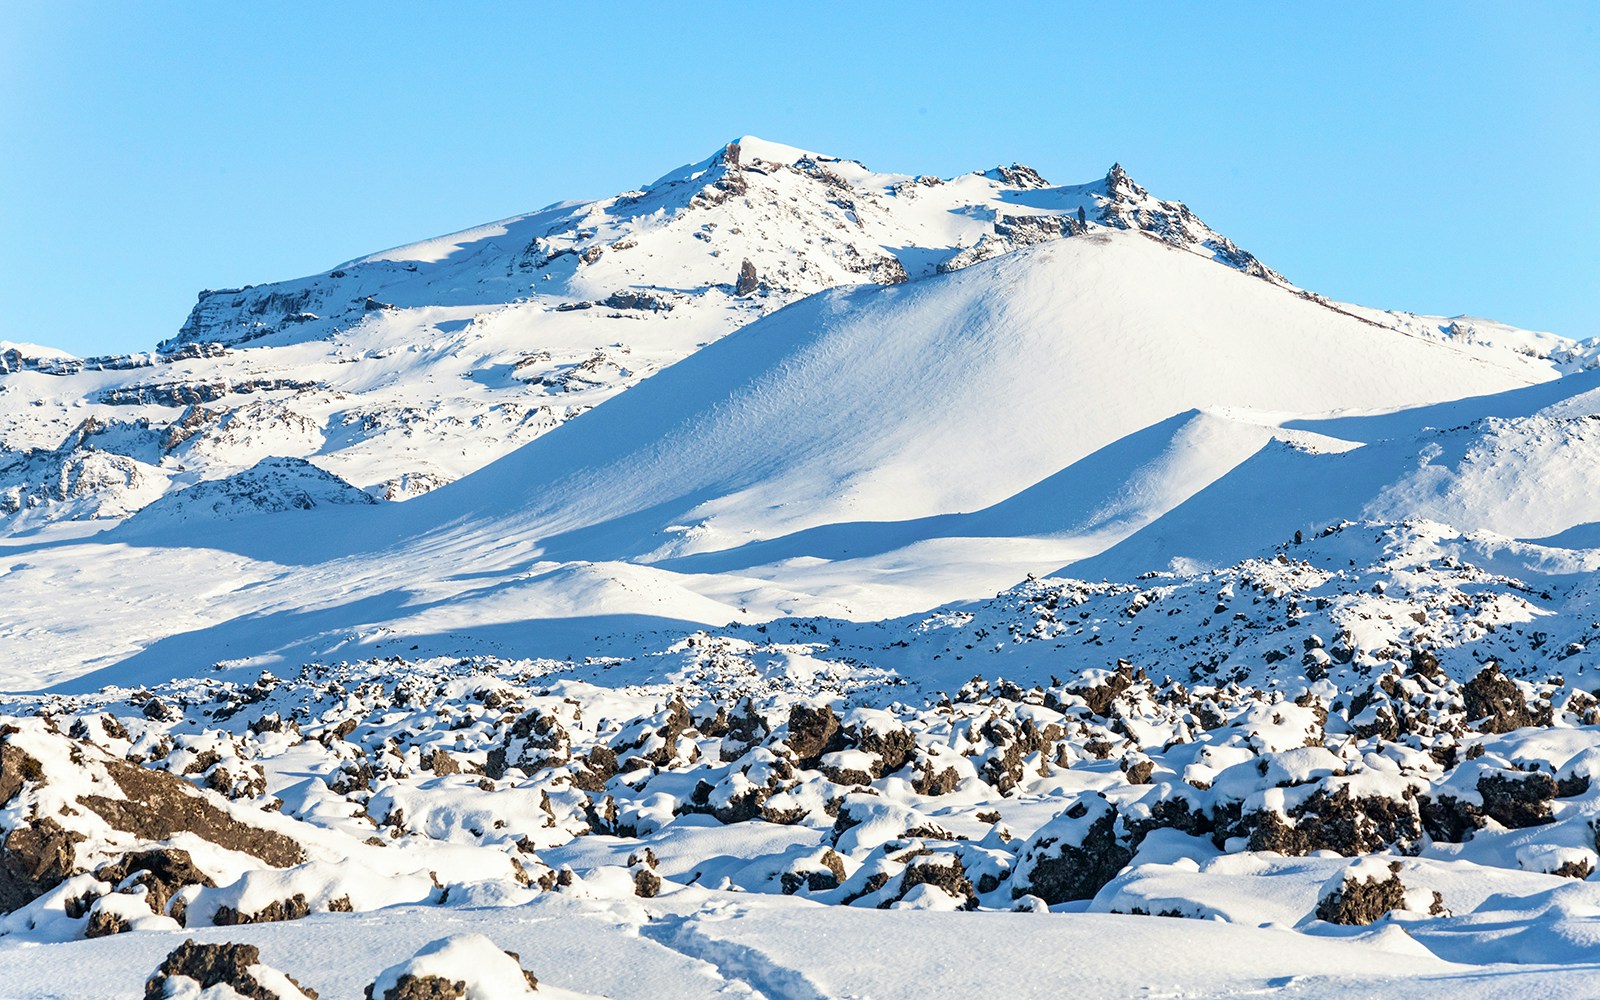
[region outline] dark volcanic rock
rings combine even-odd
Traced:
[[[1545,772],[1496,771],[1482,775],[1477,782],[1477,789],[1483,798],[1483,813],[1508,828],[1521,828],[1539,825],[1550,822],[1552,817],[1552,801],[1556,797],[1557,787],[1555,779]]]
[[[301,919],[310,914],[310,906],[305,896],[298,893],[287,899],[275,901],[262,909],[253,913],[243,913],[227,905],[219,907],[212,919],[214,924],[224,926],[278,922]]]
[[[823,754],[831,750],[833,741],[840,728],[838,719],[828,706],[814,708],[796,704],[790,709],[788,745],[798,762],[805,766],[811,766]]]
[[[396,985],[385,992],[381,1000],[459,1000],[466,997],[467,984],[463,981],[452,981],[436,976],[417,977],[410,975],[401,976]],[[366,995],[369,1000],[373,1000],[373,993],[369,985]]]
[[[174,980],[188,979],[203,989],[224,985],[250,1000],[284,1000],[282,995],[263,986],[251,970],[261,965],[259,949],[253,945],[235,943],[201,944],[188,940],[170,953],[146,983],[145,1000],[161,1000],[169,994],[169,985],[177,985]],[[317,1000],[318,992],[298,985],[291,977],[290,982],[300,989],[304,996]]]
[[[759,279],[755,266],[746,258],[742,263],[735,287],[735,295],[742,297],[753,293],[759,288]]]
[[[1370,875],[1359,881],[1353,878],[1345,878],[1340,887],[1319,900],[1316,912],[1318,919],[1341,925],[1368,925],[1395,909],[1403,909],[1405,904],[1405,887],[1396,873],[1381,881]]]
[[[118,861],[97,869],[96,877],[117,886],[126,881],[131,885],[144,885],[147,891],[147,900],[153,911],[159,914],[166,914],[169,903],[178,890],[190,885],[212,887],[216,884],[209,876],[194,865],[188,851],[174,848],[165,848],[131,852]]]
[[[145,769],[112,758],[102,762],[126,797],[120,800],[102,796],[85,796],[78,800],[115,828],[152,841],[164,841],[179,833],[189,833],[225,848],[249,854],[274,867],[289,867],[307,860],[303,850],[291,837],[239,821],[217,806],[182,779],[165,772]]]
[[[1525,697],[1515,683],[1501,673],[1496,665],[1491,664],[1463,686],[1462,690],[1468,722],[1484,733],[1499,734],[1535,724],[1535,720],[1526,703]]]
[[[1091,898],[1131,860],[1131,851],[1116,838],[1117,814],[1103,796],[1084,797],[1067,810],[1044,825],[1023,848],[1013,878],[1012,894],[1015,899],[1030,894],[1038,896],[1051,904]]]

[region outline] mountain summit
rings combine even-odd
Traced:
[[[203,293],[178,335],[161,349],[206,341],[231,345],[275,335],[297,336],[346,327],[376,308],[518,300],[532,296],[571,308],[600,306],[651,311],[672,310],[701,295],[738,296],[737,276],[749,260],[760,292],[771,305],[839,284],[891,283],[970,265],[1013,249],[1084,232],[1091,225],[1140,230],[1277,284],[1284,279],[1200,221],[1182,202],[1157,200],[1116,165],[1101,182],[1056,188],[1026,166],[1015,164],[951,179],[874,173],[859,163],[745,135],[703,160],[668,173],[644,188],[593,202],[570,203],[363,257],[308,279]]]

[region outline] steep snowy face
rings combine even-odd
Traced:
[[[118,518],[168,492],[243,473],[268,456],[302,458],[383,500],[405,500],[461,477],[748,322],[824,288],[867,283],[894,284],[964,267],[1034,244],[1114,228],[1143,230],[1175,246],[1279,284],[1283,280],[1200,222],[1182,203],[1157,200],[1117,168],[1093,184],[1055,188],[1020,164],[949,179],[873,172],[856,162],[745,137],[636,191],[593,202],[573,202],[360,258],[306,279],[203,293],[179,334],[148,355],[79,359],[29,344],[0,344],[0,532],[15,532],[65,518]]]

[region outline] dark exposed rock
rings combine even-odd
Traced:
[[[90,910],[84,932],[86,938],[95,938],[124,933],[131,929],[131,925],[121,915],[103,907],[98,901]]]
[[[1033,168],[1020,164],[1013,163],[1010,167],[1004,166],[996,167],[994,171],[1000,180],[1009,186],[1024,189],[1040,189],[1050,187],[1049,183]]]
[[[1123,761],[1122,771],[1130,784],[1139,785],[1149,784],[1154,770],[1154,762],[1142,755],[1138,758],[1130,758]]]
[[[299,391],[319,388],[319,383],[287,378],[261,378],[229,383],[224,381],[187,383],[178,382],[118,387],[104,390],[96,397],[96,401],[108,405],[163,405],[175,407],[185,407],[214,402],[232,394],[247,394],[286,390]]]
[[[42,817],[13,829],[0,846],[0,912],[10,912],[40,896],[80,870],[76,860],[76,845],[84,840],[83,835],[64,828],[53,818]]]
[[[950,794],[959,786],[959,774],[955,769],[948,767],[937,769],[929,761],[924,761],[912,781],[913,789],[917,794],[927,796],[938,796]]]
[[[1493,734],[1505,733],[1536,723],[1520,689],[1492,663],[1461,688],[1468,722],[1481,732]]]
[[[270,991],[257,981],[250,969],[261,964],[259,949],[253,945],[235,943],[201,944],[189,940],[170,952],[146,984],[144,1000],[161,1000],[168,995],[170,981],[188,979],[203,989],[224,985],[250,1000],[283,1000],[280,994]],[[306,997],[317,1000],[317,991],[301,986],[291,978],[290,982],[300,989]]]
[[[379,1000],[459,1000],[466,997],[467,985],[465,981],[452,981],[436,976],[419,977],[408,974],[400,977],[394,986],[387,990]],[[368,986],[366,994],[368,1000],[373,1000],[372,987]]]
[[[640,866],[634,873],[635,894],[640,897],[647,898],[652,898],[658,894],[663,880],[651,868]]]
[[[975,909],[978,904],[976,893],[963,865],[958,858],[951,857],[943,861],[936,858],[918,858],[907,866],[902,878],[897,899],[903,899],[916,885],[931,884],[955,898],[965,900],[964,909]],[[891,904],[887,900],[881,907],[886,908]]]
[[[869,771],[857,768],[837,766],[823,763],[818,766],[826,778],[833,783],[841,785],[860,786],[868,785],[873,781],[873,776]]]
[[[761,742],[769,731],[766,722],[756,711],[752,702],[747,699],[729,719],[727,729],[723,735],[719,755],[723,762],[735,761],[757,743]]]
[[[461,766],[443,749],[436,749],[433,753],[426,758],[425,766],[435,774],[439,776],[462,774]]]
[[[1235,825],[1218,826],[1218,838],[1247,834],[1251,851],[1272,851],[1291,856],[1302,856],[1318,850],[1330,850],[1348,857],[1380,851],[1396,845],[1402,850],[1410,850],[1422,836],[1423,824],[1413,795],[1397,799],[1380,796],[1352,796],[1347,786],[1340,786],[1331,795],[1321,787],[1303,802],[1288,811],[1288,820],[1271,810],[1248,813]]]
[[[803,887],[812,892],[821,892],[836,888],[846,880],[846,874],[842,857],[830,847],[818,861],[821,867],[783,873],[780,880],[784,894],[793,894]]]
[[[166,702],[158,698],[152,698],[143,705],[142,712],[145,718],[158,722],[176,721],[182,718],[181,712],[179,712]]]
[[[1072,693],[1082,697],[1095,715],[1105,717],[1109,711],[1113,701],[1133,686],[1135,678],[1131,665],[1124,663],[1119,663],[1116,671],[1100,683],[1079,689],[1074,689]]]
[[[555,715],[535,708],[521,716],[513,723],[501,745],[489,751],[485,772],[488,777],[497,780],[504,776],[508,768],[514,767],[530,772],[567,763],[570,758],[571,737]]]
[[[839,732],[839,722],[830,707],[824,706],[815,708],[797,704],[792,707],[789,714],[787,743],[797,762],[804,766],[814,766],[821,755],[832,750],[834,738]]]
[[[745,259],[742,263],[735,286],[735,295],[742,297],[754,293],[759,287],[759,278],[755,267],[750,260]]]
[[[144,886],[147,892],[147,901],[154,912],[160,914],[167,913],[168,904],[179,890],[190,885],[214,887],[215,883],[211,877],[194,865],[188,851],[175,848],[162,848],[131,852],[116,862],[103,866],[96,871],[96,877],[113,885]]]
[[[44,777],[42,765],[22,750],[8,742],[0,742],[0,807],[10,802],[27,783],[41,783]]]
[[[363,758],[343,761],[333,772],[324,779],[331,791],[341,795],[349,795],[370,790],[375,775],[369,762]]]
[[[674,308],[674,301],[667,296],[637,289],[624,289],[614,292],[599,303],[603,306],[612,309],[656,312],[667,312]]]
[[[603,790],[608,780],[618,772],[618,762],[615,752],[603,745],[595,745],[581,761],[575,762],[572,772],[572,783],[574,787],[589,792],[599,792]]]
[[[278,900],[253,913],[242,913],[230,906],[224,905],[218,908],[212,919],[214,925],[225,926],[278,922],[302,919],[310,913],[310,906],[304,894],[298,893],[288,899]]]
[[[1370,875],[1361,880],[1346,877],[1339,888],[1320,899],[1316,911],[1318,919],[1340,925],[1368,925],[1394,910],[1403,909],[1405,905],[1405,887],[1396,873],[1381,881]]]
[[[1014,879],[1012,894],[1015,899],[1031,893],[1052,904],[1091,898],[1131,860],[1132,852],[1116,838],[1115,827],[1118,814],[1101,797],[1076,802],[1061,816],[1047,824],[1025,848]],[[1058,838],[1051,833],[1061,819],[1088,820],[1091,804],[1099,813],[1075,834],[1076,841]]]
[[[1454,843],[1462,842],[1473,831],[1482,827],[1484,814],[1478,806],[1452,795],[1441,795],[1436,797],[1424,796],[1419,800],[1419,814],[1425,830],[1436,841]]]
[[[1583,859],[1564,862],[1549,873],[1561,877],[1572,878],[1580,881],[1585,880],[1593,873],[1594,869],[1590,861]]]
[[[1521,828],[1539,825],[1550,822],[1552,817],[1552,801],[1556,796],[1557,787],[1554,777],[1544,772],[1495,771],[1482,775],[1477,782],[1477,789],[1483,800],[1483,813],[1508,828]]]

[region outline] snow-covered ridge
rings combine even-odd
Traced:
[[[28,344],[0,344],[0,502],[0,531],[30,530],[60,519],[119,518],[170,490],[240,473],[268,455],[304,458],[384,500],[405,499],[460,477],[753,319],[824,288],[868,282],[895,283],[965,266],[1037,243],[1103,228],[1133,228],[1274,282],[1282,280],[1177,203],[1157,200],[1117,168],[1092,184],[1053,188],[1029,168],[1014,165],[949,179],[873,172],[858,163],[747,136],[638,190],[594,202],[570,202],[350,261],[305,279],[203,293],[179,333],[152,353],[84,359]],[[116,468],[86,476],[77,471],[87,462]]]
[[[0,532],[31,530],[58,520],[121,518],[168,491],[238,474],[269,455],[303,458],[383,500],[404,500],[466,475],[752,320],[829,286],[912,281],[1047,242],[1121,229],[1150,233],[1167,244],[1290,289],[1281,276],[1208,227],[1180,202],[1158,199],[1115,166],[1098,182],[1057,187],[1017,163],[950,179],[875,172],[856,162],[747,136],[642,188],[599,201],[571,202],[364,257],[304,279],[203,293],[179,333],[152,353],[80,360],[28,344],[0,346],[0,512]],[[1337,307],[1381,325],[1456,343],[1486,344],[1567,369],[1582,366],[1593,351],[1573,342],[1479,322],[1457,323]]]
[[[1032,243],[1085,231],[1089,224],[1144,230],[1255,275],[1282,283],[1282,278],[1203,223],[1179,202],[1157,200],[1116,165],[1100,182],[1055,188],[1028,167],[1015,164],[948,180],[872,172],[859,163],[746,136],[706,159],[671,172],[640,190],[593,202],[568,203],[360,258],[309,279],[203,293],[174,343],[201,342],[236,343],[305,325],[303,333],[349,324],[376,304],[405,306],[449,303],[469,280],[477,293],[504,300],[532,295],[582,305],[619,294],[648,292],[661,309],[679,302],[674,296],[736,286],[743,260],[750,260],[764,292],[790,298],[832,285],[867,280],[893,281],[959,267]]]

